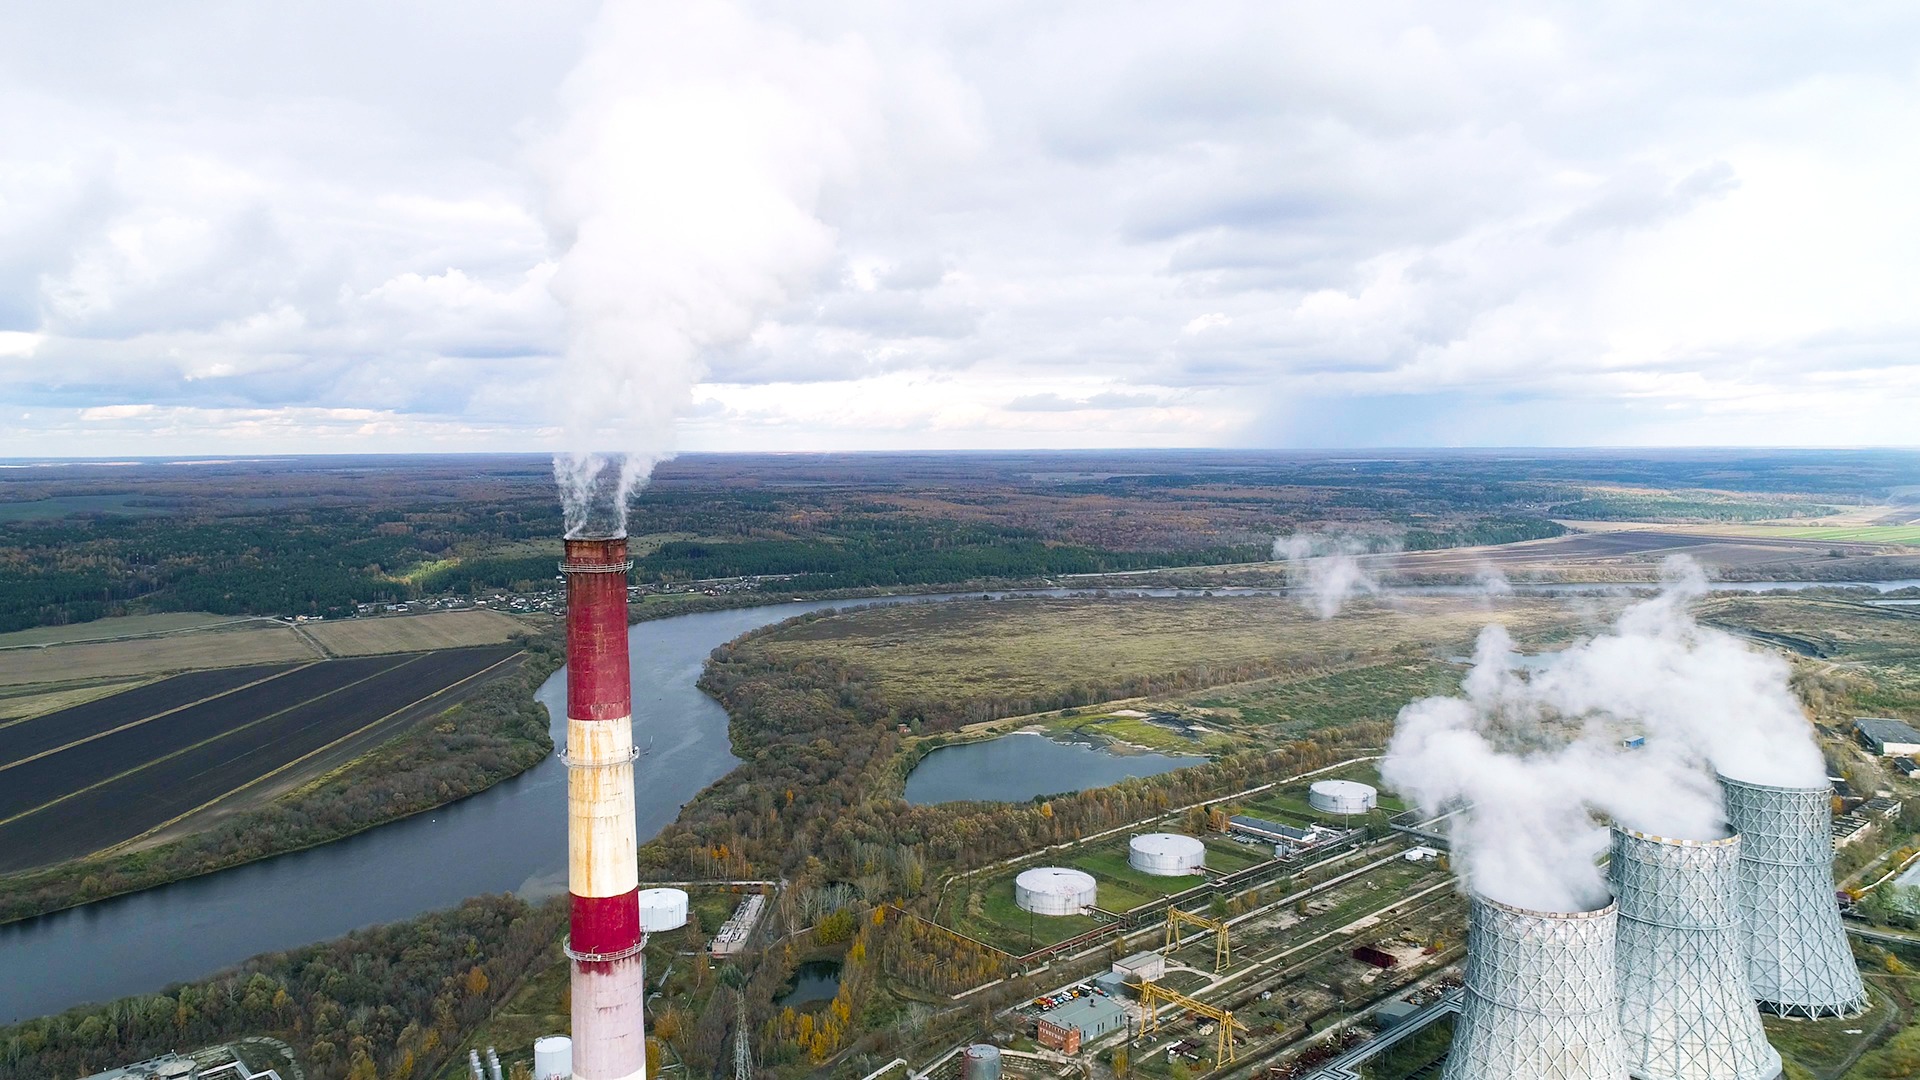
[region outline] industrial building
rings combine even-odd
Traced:
[[[1782,1015],[1813,1018],[1854,1014],[1866,1006],[1864,987],[1845,934],[1835,896],[1830,795],[1825,787],[1795,788],[1756,784],[1720,776],[1729,824],[1740,837],[1740,921],[1751,989],[1760,1006]]]
[[[1020,908],[1038,915],[1059,916],[1079,914],[1095,906],[1097,898],[1097,883],[1091,875],[1076,869],[1056,867],[1041,867],[1027,870],[1018,875],[1015,882],[1015,900]]]
[[[1378,795],[1375,788],[1367,784],[1348,780],[1333,779],[1314,782],[1309,788],[1309,805],[1315,810],[1325,814],[1348,816],[1368,813],[1377,806]]]
[[[1205,866],[1205,845],[1196,838],[1174,833],[1151,833],[1131,838],[1129,845],[1129,866],[1143,873],[1160,876],[1176,876],[1202,873]]]
[[[1315,825],[1301,827],[1250,816],[1236,815],[1228,819],[1228,830],[1236,835],[1274,843],[1276,858],[1315,847],[1344,835],[1343,831]]]
[[[1625,1073],[1615,960],[1618,907],[1612,903],[1594,911],[1563,913],[1531,911],[1475,895],[1471,905],[1464,999],[1441,1080],[1619,1080]]]
[[[1628,1072],[1640,1080],[1774,1080],[1783,1071],[1780,1055],[1769,1045],[1749,985],[1738,922],[1740,837],[1733,835],[1702,841],[1663,838],[1616,827],[1612,834],[1609,874],[1618,902],[1617,952],[1621,1031]]]
[[[1862,743],[1879,756],[1898,757],[1920,753],[1920,731],[1904,721],[1888,718],[1855,718],[1854,723],[1855,733]]]
[[[1127,1022],[1126,1007],[1112,998],[1097,994],[1077,998],[1044,1014],[1038,1022],[1038,1041],[1044,1046],[1067,1053],[1077,1053],[1081,1046],[1109,1033],[1123,1029]]]
[[[1114,962],[1112,966],[1113,973],[1120,976],[1124,982],[1133,983],[1156,981],[1164,977],[1166,968],[1166,958],[1164,954],[1152,951],[1146,951],[1135,954]]]
[[[178,1054],[167,1054],[159,1057],[117,1068],[85,1078],[83,1080],[282,1080],[277,1070],[253,1071],[236,1059],[212,1066],[201,1065],[195,1057]]]
[[[745,949],[759,921],[765,906],[765,896],[755,893],[745,897],[730,918],[718,930],[709,948],[714,956],[721,957],[735,955]]]

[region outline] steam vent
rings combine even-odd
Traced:
[[[1619,908],[1617,955],[1623,1046],[1629,1073],[1640,1080],[1772,1080],[1782,1074],[1781,1058],[1767,1042],[1748,984],[1738,920],[1740,837],[1701,841],[1670,839],[1614,828],[1609,869]]]
[[[1741,839],[1739,909],[1751,992],[1762,1007],[1781,1015],[1811,1018],[1848,1015],[1862,1010],[1866,1003],[1863,984],[1846,939],[1835,897],[1832,862],[1830,790],[1768,786],[1721,777],[1729,823]]]
[[[571,960],[572,1077],[576,1080],[639,1080],[646,1075],[643,1018],[643,962],[637,870],[630,671],[627,630],[627,548],[625,536],[566,540],[562,570],[567,582],[568,714],[566,760],[568,766],[570,931],[567,953]]]
[[[1615,968],[1617,905],[1577,914],[1530,911],[1476,895],[1471,908],[1464,1000],[1441,1080],[1621,1080],[1625,1075]]]

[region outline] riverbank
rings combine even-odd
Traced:
[[[279,855],[328,844],[393,821],[430,811],[482,792],[533,767],[553,750],[546,714],[533,695],[564,660],[563,645],[556,634],[521,639],[524,648],[513,670],[479,685],[452,704],[411,720],[405,730],[265,805],[236,813],[189,834],[134,848],[0,877],[0,925],[197,877]]]

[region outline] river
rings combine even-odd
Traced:
[[[469,896],[512,891],[535,897],[563,891],[566,861],[565,768],[551,756],[530,770],[471,798],[322,846],[0,927],[0,1025],[199,978],[252,956],[336,937],[354,929],[453,906]],[[684,802],[733,768],[725,712],[695,686],[710,650],[754,628],[824,607],[952,599],[942,595],[859,601],[821,601],[692,614],[637,624],[631,628],[636,743],[649,751],[636,764],[638,835],[647,840],[675,818]],[[555,673],[538,695],[557,717],[563,710],[562,673]],[[1812,582],[1727,584],[1730,590],[1804,589]],[[1180,595],[1176,589],[1113,589],[1111,595]],[[1886,591],[1920,583],[1903,580],[1867,586]],[[1591,592],[1615,587],[1569,586],[1552,591]],[[1230,589],[1214,595],[1247,595],[1274,591]],[[1086,591],[1058,589],[1037,594],[1063,596]]]

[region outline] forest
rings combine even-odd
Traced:
[[[564,902],[530,905],[511,896],[474,898],[455,908],[291,951],[258,957],[213,979],[0,1028],[0,1080],[36,1080],[80,1076],[164,1053],[266,1032],[286,1040],[300,1056],[308,1080],[413,1080],[430,1075],[461,1046],[465,1033],[486,1016],[529,972],[560,960],[557,944],[568,919]]]
[[[993,454],[687,455],[662,465],[632,508],[637,581],[663,583],[748,575],[789,576],[796,591],[1032,580],[1054,575],[1262,559],[1275,536],[1306,529],[1358,531],[1415,550],[1556,536],[1554,517],[1743,521],[1883,499],[1916,481],[1920,460],[1904,452],[1670,452],[1626,454],[1448,452],[1092,451]],[[338,616],[364,604],[552,582],[561,523],[548,460],[532,454],[392,457],[309,457],[230,462],[43,463],[0,472],[0,631],[155,611]]]

